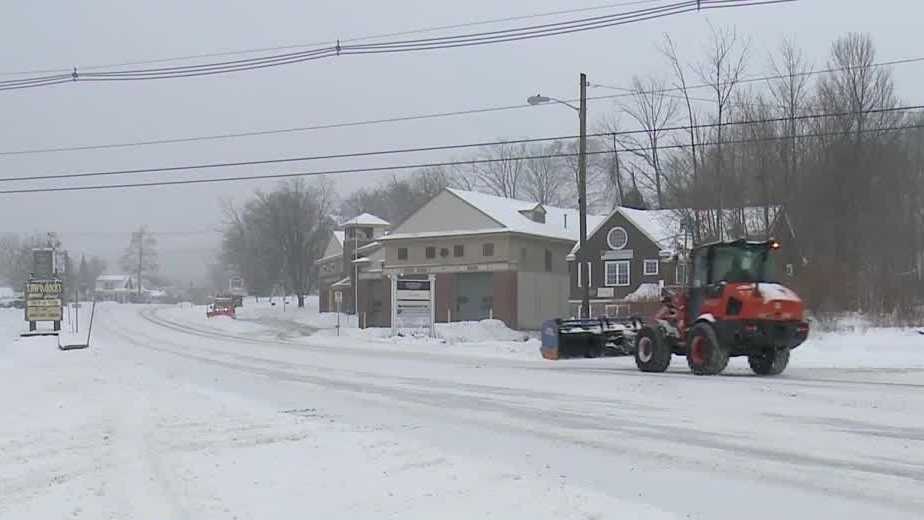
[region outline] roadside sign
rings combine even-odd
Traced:
[[[62,306],[63,284],[60,280],[48,279],[44,280],[31,280],[26,284],[25,293],[25,321],[61,321],[63,314]]]
[[[432,336],[434,332],[435,292],[435,275],[396,275],[392,277],[393,288],[392,323],[393,333],[397,334],[399,330],[418,329],[427,329]]]
[[[55,267],[55,250],[51,248],[36,248],[32,250],[33,254],[33,265],[32,276],[39,279],[49,279],[54,275]]]

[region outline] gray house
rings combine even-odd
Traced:
[[[680,209],[654,210],[641,210],[619,207],[597,225],[590,229],[584,249],[575,246],[568,257],[570,268],[570,314],[579,315],[584,282],[579,275],[578,262],[586,262],[589,276],[591,316],[626,317],[632,315],[644,315],[656,308],[662,287],[681,284],[685,281],[686,265],[673,259],[675,255],[692,246],[693,240],[691,228],[693,222],[699,222],[699,237],[705,241],[717,240],[719,235],[727,239],[734,238],[763,239],[780,232],[783,212],[780,207],[750,207],[726,209],[721,211]],[[721,233],[713,231],[717,215],[720,215]]]
[[[682,274],[676,272],[678,264],[664,262],[678,247],[681,238],[676,214],[671,210],[640,210],[618,207],[609,216],[589,230],[587,240],[583,250],[575,246],[568,257],[570,269],[570,311],[572,315],[579,315],[582,291],[585,282],[579,275],[578,262],[586,263],[589,276],[591,316],[626,316],[633,312],[634,303],[656,301],[663,285],[673,284]]]
[[[568,256],[578,237],[578,210],[561,208],[474,192],[448,188],[441,192],[380,240],[384,245],[383,271],[387,274],[434,274],[436,278],[436,318],[439,322],[477,320],[493,317],[504,321],[513,328],[532,329],[540,327],[543,320],[568,314],[569,285]],[[589,225],[596,225],[603,216],[590,216]]]

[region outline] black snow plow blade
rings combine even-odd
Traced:
[[[644,325],[639,318],[631,318],[616,320],[603,317],[588,319],[562,319],[548,320],[543,324],[541,353],[545,359],[590,358],[608,356],[633,355],[635,333]]]

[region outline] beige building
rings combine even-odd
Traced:
[[[340,311],[351,314],[360,314],[360,324],[371,326],[389,326],[390,300],[387,290],[387,280],[383,277],[381,268],[384,254],[380,240],[387,232],[389,223],[371,214],[364,213],[341,224],[340,229],[332,232],[323,256],[315,262],[318,268],[319,282],[319,312],[336,312],[336,294],[340,293]]]
[[[566,259],[578,237],[578,210],[555,207],[468,191],[447,188],[414,213],[379,241],[383,244],[384,260],[380,267],[383,274],[433,274],[436,278],[436,318],[439,322],[477,320],[493,317],[505,321],[511,328],[538,329],[544,320],[568,315],[569,309],[569,273]],[[596,225],[604,217],[588,216],[589,226]]]

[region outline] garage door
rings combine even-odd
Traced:
[[[485,319],[490,316],[493,305],[493,273],[462,273],[456,276],[456,299],[455,320],[464,321],[472,321]]]

